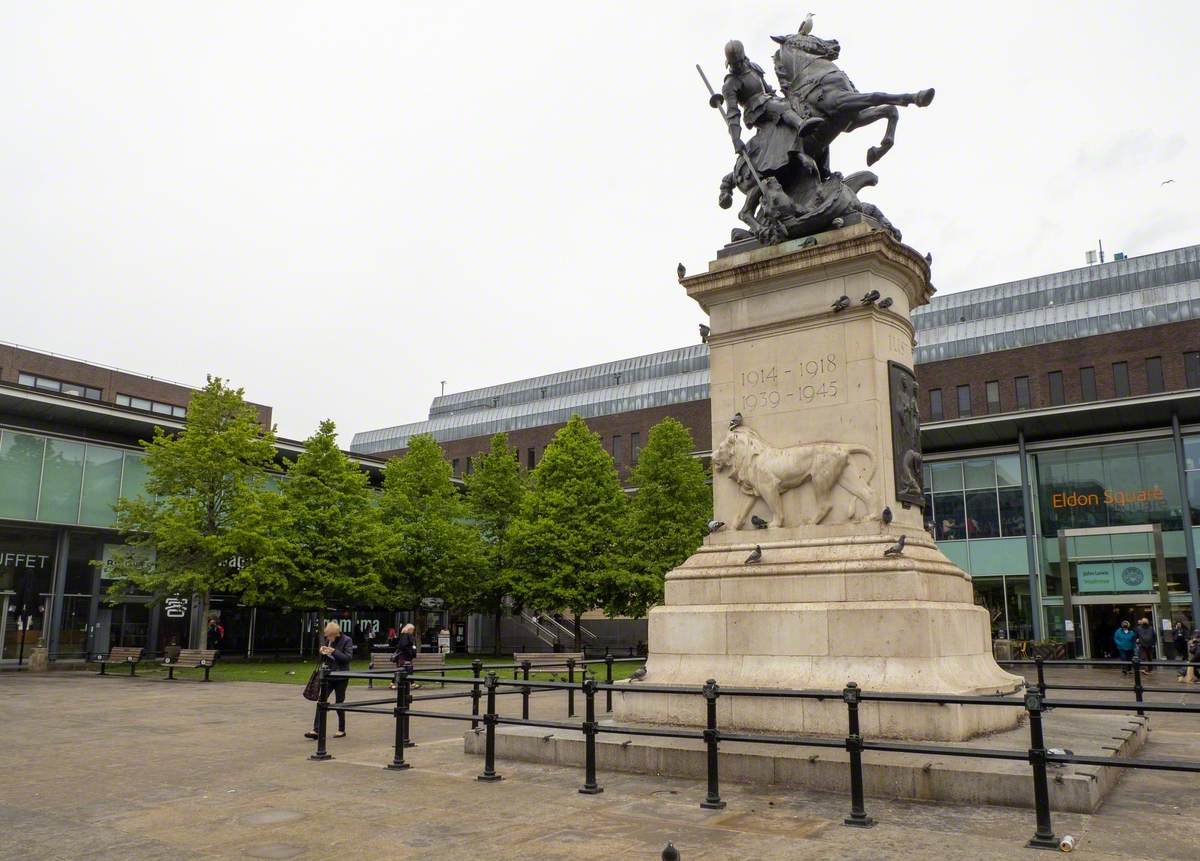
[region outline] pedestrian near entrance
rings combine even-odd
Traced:
[[[1128,675],[1131,671],[1129,664],[1133,657],[1137,639],[1137,635],[1133,630],[1129,620],[1123,620],[1119,628],[1114,632],[1113,639],[1120,658],[1127,663],[1122,669],[1123,675]]]
[[[398,668],[408,666],[411,670],[411,664],[417,653],[415,638],[415,628],[410,622],[402,627],[396,646],[397,650],[393,656],[393,662]],[[391,683],[390,688],[395,689],[395,684]]]
[[[217,617],[214,616],[209,618],[206,637],[207,648],[211,650],[220,650],[222,642],[224,638],[224,629],[221,625]]]
[[[1175,660],[1182,661],[1188,660],[1187,654],[1188,628],[1182,620],[1174,622],[1173,631],[1173,644],[1175,652]]]
[[[1200,630],[1192,632],[1191,638],[1188,643],[1187,659],[1189,662],[1183,674],[1177,680],[1181,682],[1200,683]]]
[[[1140,657],[1143,662],[1155,661],[1155,647],[1157,640],[1157,635],[1152,624],[1148,618],[1143,617],[1139,621],[1135,630]],[[1148,666],[1142,672],[1149,673],[1153,672],[1153,668]]]
[[[319,649],[322,659],[323,667],[331,671],[349,671],[354,648],[354,644],[350,637],[344,634],[337,623],[331,622],[325,626],[323,643]],[[309,738],[316,739],[321,703],[326,703],[331,692],[334,696],[336,704],[344,703],[349,680],[345,679],[330,680],[322,691],[314,717],[313,730],[304,734]],[[334,737],[339,738],[346,736],[345,711],[337,710],[338,730]]]

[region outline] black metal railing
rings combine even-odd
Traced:
[[[1088,660],[1084,659],[1048,660],[1038,657],[1032,660],[1005,660],[996,662],[1001,666],[1016,667],[1033,667],[1036,674],[1036,686],[1044,699],[1048,690],[1061,690],[1103,692],[1134,692],[1136,704],[1144,703],[1144,693],[1200,694],[1200,688],[1160,687],[1147,687],[1144,683],[1144,668],[1175,668],[1183,672],[1190,666],[1196,666],[1185,661],[1155,661],[1143,662],[1136,656],[1128,660]],[[1073,684],[1051,684],[1046,681],[1046,667],[1060,668],[1096,667],[1118,669],[1132,677],[1132,686]],[[1145,716],[1145,711],[1139,707],[1137,711],[1138,716]]]
[[[392,715],[396,724],[393,761],[386,767],[397,770],[408,769],[404,751],[413,746],[409,733],[413,718],[470,722],[474,729],[482,722],[485,735],[482,781],[500,781],[495,762],[497,726],[509,725],[581,731],[584,742],[584,781],[579,793],[598,794],[603,791],[596,774],[596,738],[602,734],[699,740],[704,745],[707,764],[707,789],[701,807],[721,809],[719,744],[724,741],[847,750],[851,810],[844,820],[847,826],[870,827],[876,823],[866,812],[863,772],[863,752],[874,751],[1019,761],[1030,763],[1036,824],[1028,846],[1036,848],[1060,848],[1052,828],[1047,766],[1068,764],[1200,773],[1200,761],[1079,755],[1046,747],[1042,715],[1053,708],[1122,712],[1200,714],[1200,706],[1144,701],[1142,694],[1156,690],[1141,685],[1137,659],[1133,660],[1134,687],[1052,685],[1045,680],[1046,666],[1079,666],[1077,661],[1033,661],[1039,676],[1020,699],[1012,696],[966,696],[862,691],[853,681],[840,691],[743,688],[722,688],[711,678],[701,687],[671,686],[646,684],[618,685],[612,681],[612,655],[602,659],[571,663],[585,665],[581,681],[530,680],[528,663],[484,666],[479,660],[472,663],[472,677],[445,677],[446,684],[466,686],[470,690],[412,696],[412,683],[443,680],[436,676],[424,676],[401,669],[391,672],[323,672],[322,684],[327,687],[331,679],[391,679],[397,685],[395,698],[331,704],[324,699],[318,703],[317,748],[310,760],[331,759],[326,747],[327,718],[329,710]],[[938,705],[957,705],[1023,709],[1028,716],[1029,744],[1026,750],[956,746],[863,738],[858,706],[868,702]],[[719,697],[839,700],[846,706],[847,734],[843,737],[754,734],[722,731],[717,722]],[[625,726],[597,721],[596,694],[604,692],[609,712],[614,690],[629,695],[651,694],[694,695],[705,699],[705,726],[700,730],[661,726]],[[586,705],[582,722],[529,718],[529,695],[535,691],[563,691],[568,697],[568,719],[572,716],[575,690],[581,691]],[[1047,698],[1047,690],[1133,690],[1135,702]],[[469,697],[473,703],[470,715],[413,708],[417,702]],[[498,714],[497,697],[507,693],[522,694],[521,718]],[[597,681],[586,665],[606,663],[606,681]],[[520,669],[523,677],[502,681],[496,670]],[[486,699],[485,711],[480,715],[481,690]],[[1119,666],[1123,662],[1089,662]]]

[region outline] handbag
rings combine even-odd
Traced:
[[[321,665],[319,664],[313,670],[303,690],[303,697],[307,700],[315,702],[319,700],[321,688],[321,680],[320,673]]]

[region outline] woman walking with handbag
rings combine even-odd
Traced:
[[[398,669],[408,665],[411,672],[411,664],[417,653],[415,638],[415,627],[409,622],[402,627],[397,643],[397,649],[392,659]],[[395,689],[395,684],[391,683],[390,688]]]
[[[354,644],[350,637],[342,633],[340,626],[334,622],[329,622],[324,629],[324,640],[319,650],[323,667],[333,671],[349,671],[354,648]],[[317,739],[317,729],[320,711],[320,703],[327,702],[330,692],[334,695],[335,703],[340,704],[344,702],[349,679],[336,679],[330,681],[327,687],[322,691],[314,717],[313,730],[305,733],[306,738]],[[345,711],[337,710],[338,730],[334,738],[346,737]]]

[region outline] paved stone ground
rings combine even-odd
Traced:
[[[702,811],[703,786],[694,781],[601,773],[602,796],[580,796],[578,770],[500,762],[505,781],[490,785],[475,781],[482,760],[462,753],[462,723],[428,719],[416,721],[408,772],[387,772],[393,723],[384,716],[350,714],[348,739],[330,740],[333,762],[309,762],[313,745],[301,736],[312,716],[297,687],[273,684],[169,682],[65,673],[39,676],[0,673],[0,718],[6,734],[0,753],[0,859],[28,861],[186,861],[190,859],[543,859],[655,859],[670,839],[685,859],[910,859],[969,858],[973,861],[1040,856],[1022,847],[1034,828],[1031,811],[867,799],[879,826],[866,832],[841,826],[849,801],[839,795],[727,784],[721,787],[727,810]],[[1078,836],[1080,857],[1101,860],[1193,861],[1200,856],[1200,776],[1136,771],[1128,775],[1097,815],[1055,815],[1055,831]],[[1200,718],[1158,716],[1143,756],[1200,758]],[[535,695],[534,714],[561,719],[565,712],[560,694]],[[1056,678],[1109,683],[1112,672],[1073,670]],[[467,711],[465,700],[429,704],[448,711]],[[1170,693],[1155,699],[1200,702],[1200,696]],[[519,696],[500,699],[507,713],[519,710]],[[368,697],[367,690],[355,688],[351,699]]]

